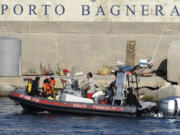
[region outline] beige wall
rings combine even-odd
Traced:
[[[179,6],[180,2],[177,0],[59,0],[61,1],[53,0],[5,0],[0,2],[4,7],[0,6],[0,14],[1,12],[0,19],[2,21],[68,21],[75,22],[79,21],[84,22],[142,22],[180,22],[179,13]],[[82,5],[86,5],[84,9],[86,13],[83,15],[83,11]],[[30,4],[36,7],[34,8],[30,8]],[[45,11],[45,6],[42,5],[47,5],[46,12]],[[87,8],[89,13],[87,16]],[[58,5],[63,5],[63,8]],[[54,11],[57,9],[57,12]]]
[[[160,50],[159,48],[156,57],[155,55],[156,60],[161,59],[156,63],[159,64],[162,59],[166,58],[168,45],[174,40],[180,39],[180,31],[178,31],[180,24],[176,23],[114,23],[92,22],[94,23],[86,22],[0,22],[0,36],[4,36],[17,37],[22,40],[22,72],[28,71],[34,67],[39,71],[40,62],[48,67],[48,62],[55,71],[58,63],[61,68],[67,67],[68,68],[75,66],[79,67],[81,71],[85,72],[90,71],[96,72],[98,68],[105,64],[111,65],[115,64],[117,60],[125,61],[125,56],[127,40],[136,40],[137,46],[136,61],[141,58],[148,58],[149,55],[153,56],[152,55],[158,42],[160,41]],[[157,67],[158,65],[154,66]]]

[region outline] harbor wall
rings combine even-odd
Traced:
[[[128,40],[136,40],[136,63],[138,63],[138,60],[144,58],[150,58],[156,50],[156,48],[158,45],[157,52],[154,56],[154,68],[158,68],[159,64],[165,59],[167,58],[168,46],[172,41],[180,39],[180,31],[178,31],[178,27],[180,27],[180,24],[176,23],[152,23],[128,22],[126,23],[120,22],[54,22],[42,22],[4,21],[0,21],[0,36],[11,37],[16,37],[22,39],[22,73],[32,70],[40,71],[40,63],[48,68],[49,64],[53,70],[57,70],[57,63],[60,68],[67,68],[78,67],[80,71],[86,72],[90,71],[95,72],[103,65],[115,65],[118,60],[125,62],[126,54],[126,46]]]

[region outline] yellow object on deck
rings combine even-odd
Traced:
[[[30,80],[28,82],[28,93],[31,93],[32,89],[32,84]]]
[[[52,91],[53,95],[53,100],[56,100],[56,92],[54,86]]]
[[[53,99],[50,95],[48,98],[49,100],[53,100]]]

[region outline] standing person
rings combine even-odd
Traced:
[[[108,96],[108,104],[112,104],[112,98],[114,94],[114,90],[117,89],[116,84],[117,76],[117,72],[116,70],[114,74],[115,78],[114,79],[110,84],[108,88],[107,94]]]
[[[94,88],[94,82],[93,75],[90,71],[87,75],[88,81],[86,88],[84,90],[88,91],[87,92],[87,98],[92,99],[92,95],[93,95],[95,91]]]
[[[62,79],[60,80],[67,85],[64,86],[68,89],[70,89],[72,84],[72,77],[68,69],[64,69],[63,71],[64,75],[65,73],[66,79]]]
[[[47,97],[51,96],[53,87],[55,87],[56,82],[55,82],[54,78],[47,76],[43,83],[43,86],[44,96]]]
[[[40,96],[39,86],[40,82],[40,77],[35,77],[35,78],[32,82],[32,91],[34,96]]]

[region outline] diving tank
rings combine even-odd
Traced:
[[[20,76],[21,74],[21,40],[17,38],[7,37],[0,37],[0,77],[16,76]]]

